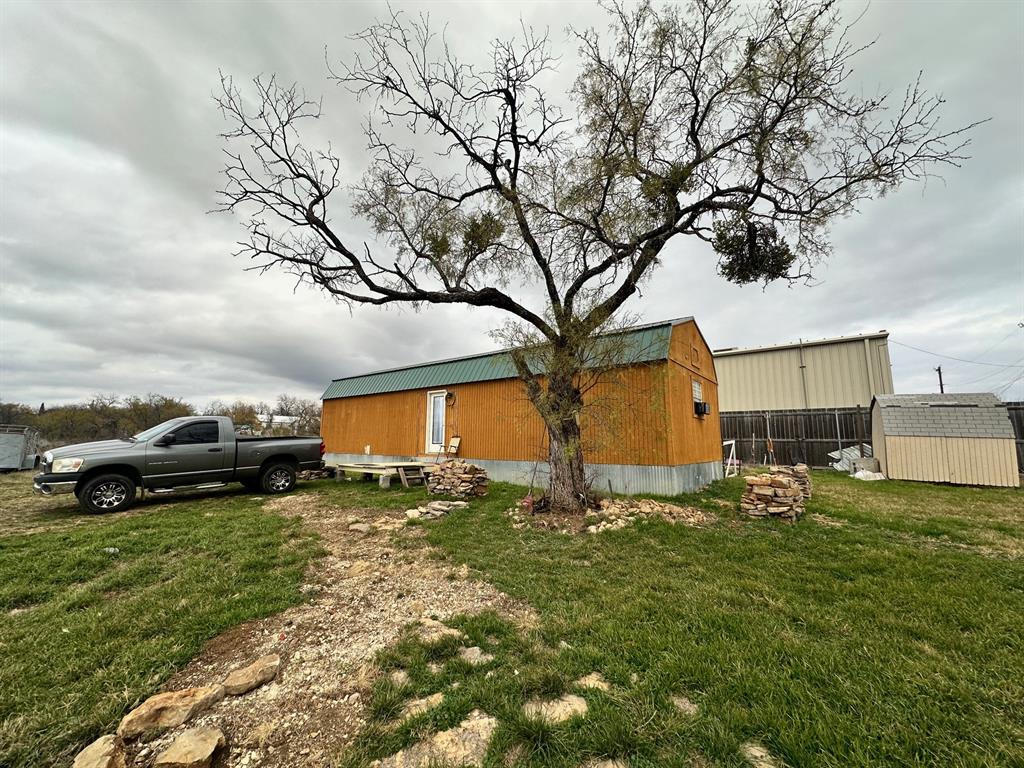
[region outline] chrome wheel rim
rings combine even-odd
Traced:
[[[91,495],[91,501],[94,506],[103,509],[111,509],[116,507],[123,503],[127,497],[128,490],[124,484],[117,482],[106,482],[94,489]]]
[[[282,491],[287,490],[291,482],[291,475],[286,469],[279,469],[272,472],[268,477],[268,486],[273,491]]]

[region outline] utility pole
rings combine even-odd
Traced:
[[[934,369],[937,372],[939,381],[940,393],[944,393],[944,390],[942,374],[942,369],[941,364]]]

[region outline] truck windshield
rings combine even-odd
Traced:
[[[137,441],[145,441],[165,431],[174,425],[184,420],[180,418],[176,418],[164,422],[141,432],[133,436],[133,439]]]

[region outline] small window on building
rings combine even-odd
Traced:
[[[692,394],[694,402],[703,402],[702,389],[702,385],[701,381],[694,379],[692,382]]]

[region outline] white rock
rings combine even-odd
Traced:
[[[577,687],[606,691],[610,690],[610,685],[599,672],[594,672],[575,681]]]
[[[497,720],[475,709],[460,725],[455,728],[438,733],[410,747],[382,760],[375,761],[372,765],[376,768],[429,768],[440,764],[447,765],[469,766],[475,768],[482,766],[492,736],[498,724]]]
[[[493,655],[485,652],[477,646],[466,648],[460,648],[459,655],[463,660],[474,666],[485,664],[493,660]]]
[[[699,707],[685,696],[678,695],[671,698],[673,704],[682,714],[689,716],[693,716],[697,714]]]
[[[115,735],[104,735],[79,752],[74,761],[73,768],[125,768],[126,764],[124,743],[121,738]]]
[[[539,719],[549,723],[557,724],[579,716],[585,715],[588,710],[588,706],[586,700],[579,696],[571,694],[566,694],[558,699],[549,701],[534,699],[525,704],[523,710],[528,717]]]
[[[118,735],[128,739],[152,732],[156,732],[179,726],[195,715],[211,707],[223,699],[226,693],[223,684],[158,694],[151,697],[126,715],[122,720],[117,730]]]
[[[407,702],[403,708],[402,718],[407,719],[416,716],[440,705],[443,700],[443,694],[438,692],[426,697]]]
[[[225,692],[230,695],[241,695],[274,679],[280,667],[281,659],[278,654],[271,654],[263,657],[243,668],[232,671],[223,682]]]
[[[153,768],[209,768],[216,751],[225,745],[226,739],[222,731],[212,727],[199,727],[187,730],[177,736],[170,746],[155,759]]]

